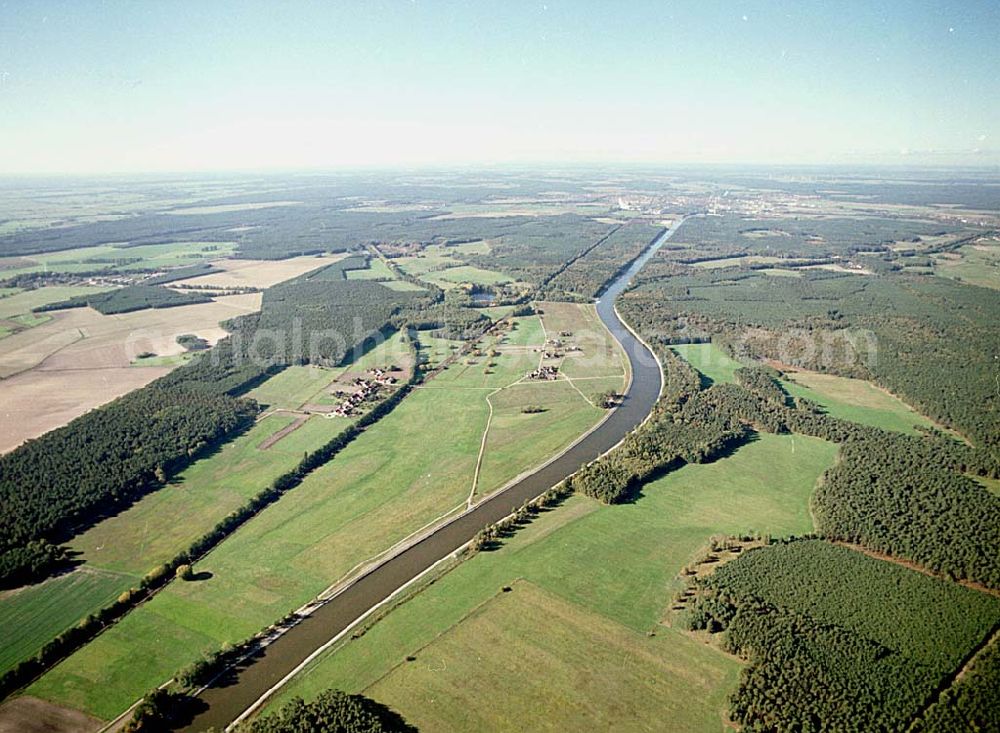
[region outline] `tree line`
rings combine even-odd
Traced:
[[[137,284],[100,293],[79,295],[66,300],[42,305],[33,309],[34,313],[80,307],[91,307],[105,315],[119,314],[152,308],[165,308],[210,302],[212,297],[198,291],[180,292],[158,285]]]

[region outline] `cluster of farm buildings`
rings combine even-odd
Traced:
[[[358,377],[354,379],[352,385],[354,391],[337,390],[337,393],[345,397],[341,403],[335,408],[332,414],[339,416],[353,416],[364,402],[377,395],[381,387],[395,384],[398,380],[387,371],[380,368],[374,368],[367,372],[368,377]]]
[[[528,379],[551,381],[558,379],[558,367],[550,365],[544,365],[526,375]]]

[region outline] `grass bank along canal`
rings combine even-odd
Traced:
[[[617,444],[629,432],[648,416],[661,391],[662,375],[653,353],[619,320],[613,303],[641,268],[676,231],[682,220],[677,221],[605,289],[596,306],[600,318],[623,348],[631,364],[632,378],[621,405],[593,430],[552,460],[522,477],[418,541],[387,558],[345,588],[239,668],[224,675],[199,695],[206,707],[185,730],[200,731],[213,727],[221,729],[230,724],[317,650],[409,582],[472,539],[481,529],[509,515],[526,501],[535,498]]]

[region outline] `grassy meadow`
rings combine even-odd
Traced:
[[[21,661],[35,654],[49,640],[75,625],[85,613],[81,614],[81,609],[96,609],[108,604],[134,582],[129,576],[99,571],[88,570],[74,572],[52,578],[40,583],[0,594],[0,625],[6,629],[17,629],[17,634],[4,634],[0,644],[0,672],[7,671]]]
[[[111,288],[84,286],[55,286],[24,290],[0,299],[0,320],[7,319],[13,319],[20,316],[30,316],[33,308],[83,295],[91,295],[107,291]],[[20,323],[25,326],[34,325],[21,319]]]
[[[382,259],[372,257],[369,261],[369,267],[365,269],[360,269],[348,270],[346,273],[347,279],[377,279],[394,280],[395,276]]]
[[[487,254],[490,246],[484,242],[472,242],[449,246],[437,245],[428,246],[418,255],[396,258],[395,262],[405,274],[416,277],[445,289],[450,289],[464,283],[483,285],[492,285],[511,282],[515,279],[504,273],[468,265],[453,255]]]
[[[791,396],[807,398],[819,404],[834,417],[884,429],[907,433],[916,433],[916,426],[933,427],[933,422],[915,411],[899,399],[867,381],[808,371],[788,369],[781,384]],[[672,349],[713,382],[735,382],[734,372],[743,365],[729,356],[721,348],[712,343],[672,345]]]
[[[692,365],[702,374],[714,383],[732,383],[736,381],[734,372],[744,365],[728,356],[721,348],[712,343],[702,343],[698,344],[679,344],[669,347]]]
[[[398,711],[423,731],[606,729],[628,722],[629,728],[689,731],[722,730],[727,695],[734,686],[741,666],[736,660],[661,622],[678,581],[676,576],[713,534],[744,532],[803,533],[813,529],[807,504],[817,478],[833,461],[836,447],[823,441],[799,436],[763,435],[731,456],[710,464],[690,465],[647,485],[635,503],[606,507],[579,495],[545,513],[495,551],[478,553],[394,609],[360,636],[331,649],[295,678],[267,708],[274,709],[294,694],[310,698],[330,686],[367,693]]]
[[[899,399],[866,381],[812,372],[788,370],[782,383],[787,392],[793,396],[807,398],[821,405],[831,416],[884,429],[907,433],[916,433],[915,426],[934,427],[933,422],[915,411]]]

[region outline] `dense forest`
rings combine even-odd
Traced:
[[[822,271],[803,271],[800,277],[773,277],[756,271],[737,268],[700,270],[665,264],[657,257],[638,278],[638,287],[624,296],[620,307],[627,318],[650,337],[664,343],[714,339],[738,356],[775,359],[803,368],[868,379],[894,392],[927,416],[961,432],[979,445],[1000,449],[1000,395],[996,391],[997,357],[1000,352],[1000,293],[939,278],[902,275],[862,276]]]
[[[147,278],[141,282],[142,285],[160,285],[185,279],[199,277],[223,271],[222,269],[210,263],[199,263],[187,266],[172,268],[163,273]]]
[[[915,241],[921,237],[958,232],[957,227],[947,225],[892,218],[772,218],[753,220],[734,214],[688,217],[672,239],[672,246],[689,245],[686,252],[674,252],[681,257],[691,257],[698,253],[722,257],[754,254],[781,257],[820,257],[886,249],[888,245],[902,241]]]
[[[813,509],[818,529],[829,537],[859,544],[876,551],[909,559],[954,579],[975,581],[992,588],[1000,588],[1000,498],[963,475],[940,465],[921,441],[892,439],[851,442],[843,446],[839,463],[828,471],[824,480],[815,493]]]
[[[969,668],[948,687],[942,694],[913,724],[912,733],[949,733],[953,731],[988,731],[994,728],[1000,720],[1000,666],[1000,636],[994,635],[994,640],[974,658]]]
[[[32,578],[61,556],[52,544],[79,522],[91,522],[104,513],[124,507],[192,462],[202,451],[250,425],[258,409],[253,401],[160,386],[154,383],[93,411],[0,457],[0,584],[13,585]]]
[[[605,285],[649,247],[665,229],[643,221],[635,221],[614,229],[594,247],[570,263],[544,284],[543,296],[547,299],[583,298],[588,300],[599,295]]]
[[[81,295],[62,301],[47,304],[37,307],[33,311],[40,312],[80,307],[91,307],[105,315],[119,314],[152,308],[164,308],[201,303],[210,302],[211,298],[205,294],[193,291],[181,293],[159,285],[139,284],[100,293]]]
[[[750,660],[731,699],[731,717],[749,730],[902,731],[962,660],[1000,620],[1000,602],[996,598],[817,540],[800,540],[749,551],[693,582],[694,603],[685,613],[688,627],[724,633],[725,648]]]

